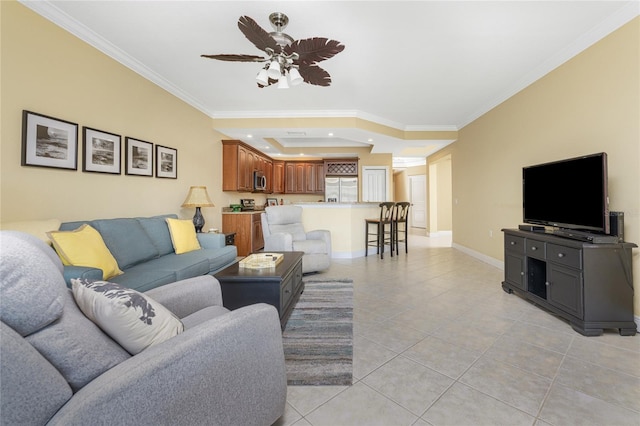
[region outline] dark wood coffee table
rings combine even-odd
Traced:
[[[273,305],[278,310],[282,328],[286,325],[288,318],[304,288],[302,280],[302,262],[303,252],[282,252],[284,256],[282,262],[273,269],[258,269],[240,268],[237,262],[213,275],[220,282],[224,307],[232,310],[255,303],[265,303]]]

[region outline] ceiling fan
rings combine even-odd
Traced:
[[[259,49],[266,53],[268,57],[240,54],[232,54],[200,55],[203,57],[225,61],[254,62],[264,63],[263,67],[257,75],[256,80],[259,87],[264,87],[277,83],[279,88],[288,88],[290,83],[293,87],[303,82],[319,86],[330,86],[331,78],[328,72],[316,64],[319,62],[328,59],[343,51],[345,46],[338,41],[320,37],[297,40],[283,32],[289,21],[288,17],[284,14],[279,12],[270,13],[269,19],[275,31],[269,33],[262,28],[251,18],[247,16],[240,16],[238,26],[242,33]]]

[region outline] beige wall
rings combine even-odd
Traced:
[[[453,242],[495,259],[503,259],[503,242],[500,228],[515,227],[522,222],[521,171],[523,166],[603,151],[608,153],[610,209],[625,212],[625,235],[627,241],[640,243],[640,22],[637,18],[561,66],[527,88],[460,130],[458,141],[429,158],[429,162],[451,153],[453,176]],[[633,264],[636,317],[640,314],[640,250],[633,249]]]
[[[446,155],[429,162],[428,171],[428,191],[427,195],[428,215],[428,233],[433,234],[442,231],[452,231],[452,164],[450,155]]]
[[[216,207],[203,209],[207,227],[221,227],[220,208],[224,199],[221,190],[221,136],[213,131],[210,118],[18,3],[2,1],[1,6],[2,67],[1,82],[2,91],[1,106],[1,220],[56,218],[67,220],[176,213],[185,218],[193,217],[193,209],[180,209],[190,185],[206,185]],[[82,145],[82,125],[121,135],[123,153],[125,135],[178,149],[177,180],[123,175],[110,175],[82,172],[82,162],[79,156],[78,171],[20,166],[22,109],[66,120],[79,124],[79,144]]]

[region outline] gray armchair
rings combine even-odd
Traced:
[[[85,425],[115,424],[156,425],[270,425],[283,414],[286,400],[286,377],[279,319],[276,310],[270,305],[258,304],[231,311],[223,308],[219,283],[211,276],[205,275],[160,287],[145,293],[181,318],[186,331],[132,356],[81,313],[64,281],[61,262],[51,248],[35,237],[14,231],[1,231],[0,236],[0,414],[0,425],[26,424]]]
[[[329,268],[331,263],[331,235],[329,230],[317,230],[305,232],[302,222],[302,208],[298,206],[270,206],[261,215],[262,228],[266,252],[271,251],[295,251],[304,252],[302,263],[304,273],[323,271]]]

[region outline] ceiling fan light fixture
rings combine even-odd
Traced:
[[[279,88],[286,88],[304,83],[325,87],[330,85],[331,81],[329,73],[317,65],[318,62],[331,58],[344,50],[345,46],[338,41],[322,37],[317,37],[295,40],[290,36],[283,32],[289,21],[288,17],[283,13],[275,12],[268,17],[275,31],[267,32],[248,16],[241,16],[238,21],[238,28],[254,46],[265,53],[267,57],[248,54],[203,54],[199,56],[222,61],[261,63],[262,68],[256,76],[257,83],[261,88],[277,83]]]
[[[291,86],[296,86],[302,83],[303,79],[298,70],[298,69],[294,68],[290,68],[289,73],[290,82]]]
[[[288,79],[286,74],[282,74],[279,79],[278,82],[278,89],[288,89],[289,87]]]
[[[277,60],[273,60],[270,65],[267,72],[268,73],[268,77],[272,79],[277,80],[281,77],[282,74],[280,65],[278,61]]]
[[[264,68],[260,70],[261,71],[257,74],[256,79],[257,83],[263,86],[267,86],[269,77],[268,74],[267,69]]]

